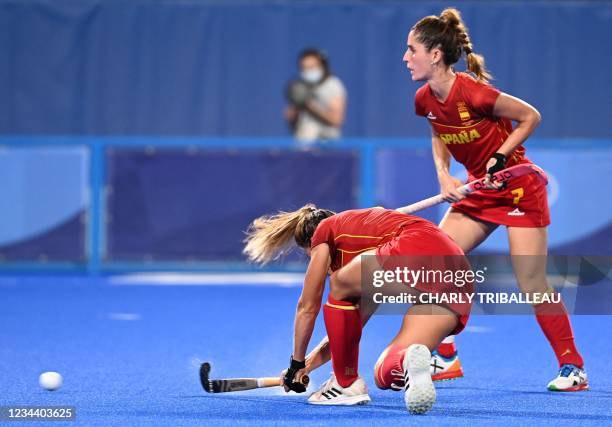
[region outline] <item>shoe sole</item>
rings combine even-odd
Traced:
[[[589,387],[588,383],[586,384],[582,384],[577,386],[573,386],[569,388],[565,389],[559,389],[554,386],[548,387],[548,390],[554,392],[571,392],[588,391]]]
[[[308,401],[308,404],[317,405],[326,405],[330,406],[337,405],[349,406],[356,405],[364,405],[372,401],[368,394],[364,394],[366,395],[348,396],[333,398],[328,400],[322,401]]]
[[[430,369],[430,365],[431,355],[427,347],[421,344],[413,344],[407,350],[405,354],[404,365],[404,369],[408,371],[409,385],[405,392],[404,399],[408,411],[412,414],[423,414],[429,411],[432,407],[436,400],[436,392],[431,378]]]
[[[463,378],[464,375],[462,371],[457,372],[457,371],[453,372],[450,372],[439,374],[432,376],[432,381],[436,382],[441,381],[448,381],[455,380],[461,378]]]

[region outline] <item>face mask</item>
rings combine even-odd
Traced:
[[[314,69],[307,69],[302,71],[301,74],[302,79],[307,82],[313,84],[318,83],[323,77],[323,70],[321,69],[316,68]]]

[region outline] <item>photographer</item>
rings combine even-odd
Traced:
[[[300,79],[292,81],[289,85],[287,91],[287,96],[289,103],[285,110],[285,117],[292,129],[295,138],[301,141],[308,142],[323,140],[338,139],[341,135],[341,127],[344,121],[346,104],[346,90],[340,79],[331,73],[328,60],[324,53],[315,49],[305,49],[299,56]]]

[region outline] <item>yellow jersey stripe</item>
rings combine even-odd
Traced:
[[[338,248],[337,250],[343,253],[351,253],[351,254],[355,253],[359,253],[367,251],[372,249],[376,249],[378,247],[367,247],[369,248],[360,249],[362,250],[351,251],[340,249]]]
[[[462,129],[469,128],[470,128],[479,124],[486,119],[484,118],[479,121],[469,126],[457,126],[447,125],[437,122],[432,121],[430,122],[436,125],[445,127]]]
[[[348,234],[344,233],[346,234],[341,234],[335,237],[334,240],[334,241],[340,238],[341,237],[346,237],[361,238],[380,239],[382,238],[390,235],[394,233],[388,233],[380,236],[376,236],[356,235]]]

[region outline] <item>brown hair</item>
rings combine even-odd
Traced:
[[[319,223],[326,218],[336,214],[332,211],[318,208],[312,204],[308,204],[293,212],[279,212],[275,215],[259,217],[252,222],[247,231],[247,236],[244,241],[246,243],[243,252],[251,262],[265,264],[270,261],[275,260],[291,249],[292,239],[301,249],[310,247],[311,239]]]
[[[438,46],[443,53],[444,63],[448,66],[455,64],[464,52],[466,55],[467,69],[475,75],[479,81],[487,82],[493,78],[485,66],[484,57],[473,52],[473,46],[468,34],[468,30],[464,23],[458,10],[453,8],[448,8],[443,10],[439,17],[433,15],[423,18],[415,24],[412,28],[415,34],[416,39],[426,47],[428,51]]]

